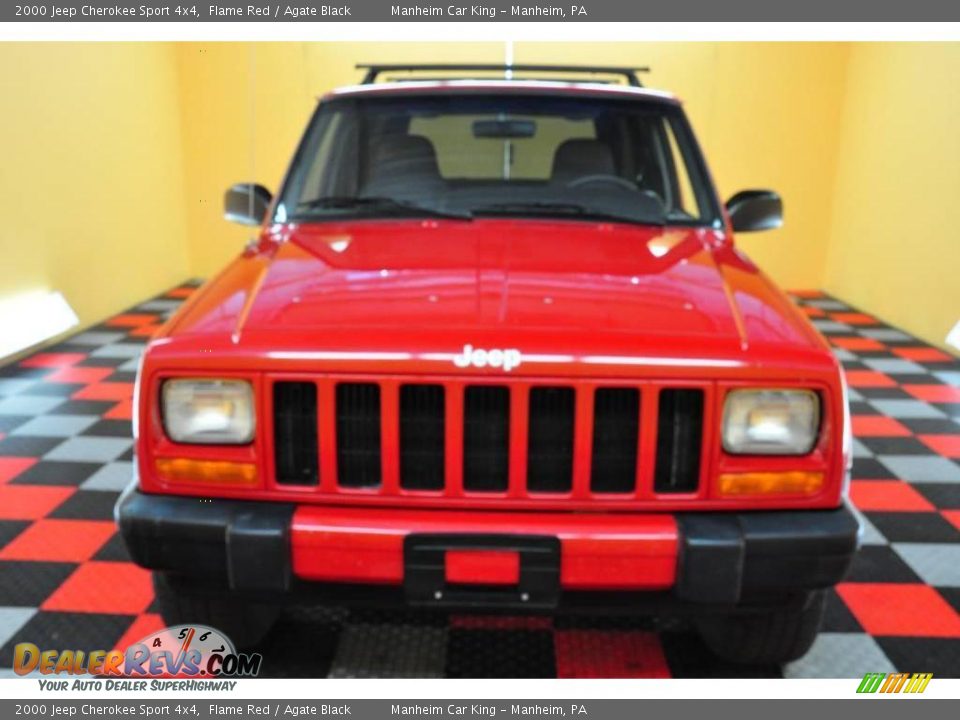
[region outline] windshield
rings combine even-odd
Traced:
[[[310,222],[358,217],[446,217],[466,219],[482,216],[541,217],[651,224],[712,225],[719,219],[714,199],[690,133],[678,106],[641,100],[535,94],[442,94],[342,98],[321,104],[301,145],[277,207],[276,221]]]

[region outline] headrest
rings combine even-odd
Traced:
[[[552,179],[566,182],[575,178],[593,175],[612,175],[616,174],[612,151],[608,145],[593,139],[570,139],[560,144],[554,155],[552,170]]]

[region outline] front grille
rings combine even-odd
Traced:
[[[575,395],[572,387],[537,387],[531,389],[529,399],[527,489],[533,492],[568,492],[572,487]]]
[[[678,494],[701,496],[701,449],[708,386],[676,388],[663,383],[613,384],[577,381],[566,384],[524,381],[510,384],[473,384],[441,379],[407,383],[387,380],[321,378],[292,381],[286,378],[269,382],[273,411],[274,479],[277,486],[315,486],[321,494],[364,489],[356,498],[417,492],[429,497],[450,497],[504,495],[499,501],[526,500],[550,502],[550,495],[619,503]]]
[[[663,389],[659,395],[658,439],[656,456],[655,491],[662,493],[684,493],[696,491],[699,479],[704,399],[704,392],[699,389]]]
[[[463,431],[464,435],[463,462],[464,488],[471,491],[486,492],[501,492],[507,490],[509,469],[510,391],[504,386],[470,386],[465,389]]]
[[[444,483],[445,457],[445,394],[443,385],[403,385],[400,390],[400,483],[403,488],[413,490],[442,490]]]
[[[338,482],[340,486],[350,488],[366,488],[380,485],[382,476],[381,459],[381,409],[380,386],[374,383],[341,383],[336,386],[336,421]]]
[[[319,480],[317,418],[317,387],[313,383],[301,382],[277,382],[273,387],[274,419],[274,439],[276,479],[279,484],[300,485],[316,485]]]
[[[593,442],[591,462],[591,489],[598,493],[628,493],[636,489],[639,427],[640,393],[636,388],[598,388],[594,397],[594,411]]]

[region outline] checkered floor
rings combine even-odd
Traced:
[[[352,676],[485,677],[858,677],[866,672],[921,671],[960,678],[960,361],[819,292],[796,292],[797,301],[834,346],[850,381],[856,456],[851,494],[865,521],[865,543],[846,582],[830,593],[825,628],[808,656],[785,667],[743,667],[726,664],[710,654],[686,624],[642,618],[502,618],[295,608],[287,612],[264,648],[266,674],[283,677]],[[194,289],[187,284],[0,371],[0,668],[10,668],[14,644],[27,640],[45,648],[91,649],[121,646],[161,627],[147,573],[130,563],[111,519],[112,505],[132,474],[131,395],[138,356],[151,333]]]

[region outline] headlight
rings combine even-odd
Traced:
[[[760,390],[733,390],[726,396],[723,418],[723,447],[729,453],[738,454],[787,455],[802,455],[810,452],[816,442],[820,420],[819,396],[814,392],[806,390],[765,389]]]
[[[245,444],[252,440],[255,427],[252,386],[247,382],[239,380],[187,379],[183,380],[167,380],[162,387],[162,413],[165,430],[170,439],[178,443],[201,444]]]

